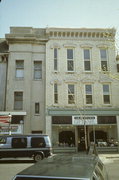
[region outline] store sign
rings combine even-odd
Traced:
[[[72,116],[72,124],[75,125],[96,125],[97,123],[97,116],[89,116],[85,115],[87,116],[82,115],[80,116]]]
[[[22,128],[23,130],[22,125],[17,125],[13,124],[15,125],[5,126],[0,126],[0,134],[9,134],[10,130],[11,132],[11,134],[22,134],[23,133],[22,130]]]

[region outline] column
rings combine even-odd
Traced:
[[[46,116],[46,134],[49,135],[49,136],[52,142],[52,116]]]

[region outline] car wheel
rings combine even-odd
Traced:
[[[37,162],[43,159],[42,155],[40,154],[35,154],[34,157],[34,161]]]

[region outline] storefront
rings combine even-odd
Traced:
[[[90,145],[92,142],[96,144],[98,148],[103,148],[118,147],[118,138],[117,121],[116,116],[105,116],[87,115],[83,116],[79,115],[75,115],[71,116],[52,116],[52,139],[53,147],[56,148],[60,147],[64,148],[69,147],[69,148],[76,147],[77,151],[81,151],[87,149]]]
[[[0,132],[1,136],[3,134],[23,134],[24,132],[24,117],[26,114],[26,112],[0,112]]]

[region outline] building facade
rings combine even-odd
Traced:
[[[119,98],[118,94],[119,90],[119,80],[114,75],[118,75],[118,60],[116,59],[115,46],[115,29],[111,29],[65,28],[45,28],[19,27],[10,27],[10,34],[6,34],[6,40],[9,46],[9,54],[7,66],[7,79],[5,89],[4,108],[2,108],[0,114],[3,115],[11,115],[11,129],[12,133],[46,133],[50,136],[54,148],[70,148],[78,150],[87,149],[91,142],[93,142],[100,146],[108,147],[113,146],[117,147],[117,143],[119,140]]]
[[[45,115],[44,111],[45,107],[45,54],[45,44],[47,40],[44,29],[34,29],[30,27],[10,27],[10,33],[6,35],[6,39],[8,43],[9,47],[8,69],[7,76],[6,100],[5,112],[1,112],[2,115],[10,114],[12,116],[11,123],[11,131],[14,133],[45,133]]]
[[[78,29],[56,28],[48,28],[47,33],[49,37],[49,40],[46,45],[46,115],[46,132],[50,134],[52,141],[54,147],[76,147],[78,151],[86,148],[93,142],[100,146],[112,146],[111,141],[115,141],[115,147],[119,137],[119,100],[118,93],[119,89],[118,80],[114,79],[111,75],[117,73],[116,61],[115,52],[115,29]]]

